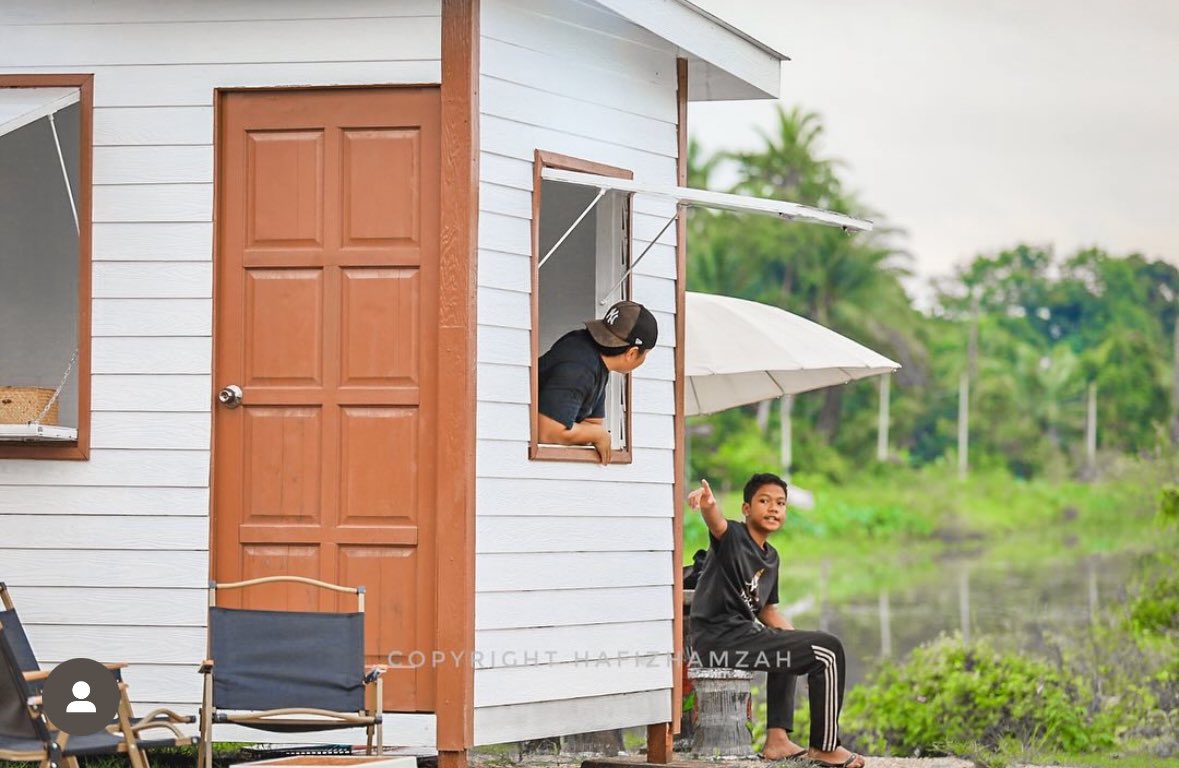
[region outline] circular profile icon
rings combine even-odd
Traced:
[[[120,697],[116,677],[100,663],[89,658],[75,658],[59,664],[48,676],[42,690],[44,711],[55,728],[71,735],[85,735],[95,733],[103,729],[113,721],[117,712]]]

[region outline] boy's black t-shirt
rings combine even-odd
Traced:
[[[605,414],[605,393],[609,373],[588,331],[582,329],[569,332],[556,341],[550,349],[538,359],[538,411],[568,428],[588,418],[603,418]]]
[[[728,520],[727,529],[719,540],[710,534],[709,554],[693,595],[691,610],[691,625],[694,638],[715,636],[751,624],[766,605],[778,603],[779,556],[774,547],[766,541],[764,549],[754,541],[744,522]]]

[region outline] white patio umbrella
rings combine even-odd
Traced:
[[[870,349],[817,323],[773,306],[725,296],[687,292],[685,316],[685,414],[690,415],[706,414],[768,399],[818,389],[897,370],[901,366]]]

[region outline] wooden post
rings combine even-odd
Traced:
[[[1171,428],[1171,434],[1172,442],[1179,444],[1179,316],[1177,316],[1174,331],[1173,379],[1172,405],[1173,413]]]
[[[785,395],[780,398],[781,406],[780,414],[781,424],[781,433],[780,456],[782,471],[782,477],[788,481],[790,476],[790,468],[792,464],[792,413],[793,395]]]
[[[884,374],[880,381],[880,402],[879,406],[877,451],[876,456],[877,460],[882,462],[888,460],[890,393],[890,386],[891,374]]]
[[[673,736],[669,723],[657,723],[648,725],[647,732],[647,762],[655,764],[665,764],[673,760]]]
[[[965,479],[968,471],[969,409],[969,400],[970,382],[968,373],[964,372],[960,375],[958,424],[958,473],[960,479]]]
[[[964,645],[969,646],[971,641],[971,622],[970,599],[969,571],[966,565],[962,565],[959,575],[959,597],[960,619],[963,641]]]
[[[1088,405],[1086,425],[1086,465],[1088,478],[1093,479],[1096,475],[1097,422],[1097,386],[1095,382],[1090,382],[1088,389]]]

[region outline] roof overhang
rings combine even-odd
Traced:
[[[650,183],[634,180],[546,167],[541,172],[541,179],[593,187],[602,190],[647,194],[675,200],[678,204],[773,216],[787,220],[835,226],[850,231],[870,231],[873,227],[873,222],[840,213],[791,202],[675,186]]]
[[[0,89],[0,137],[78,102],[80,98],[79,88],[5,87]]]
[[[781,95],[781,62],[789,59],[786,55],[759,41],[747,33],[709,13],[688,0],[594,0],[601,6],[677,46],[689,63],[688,98],[692,101],[754,99],[776,99]]]

